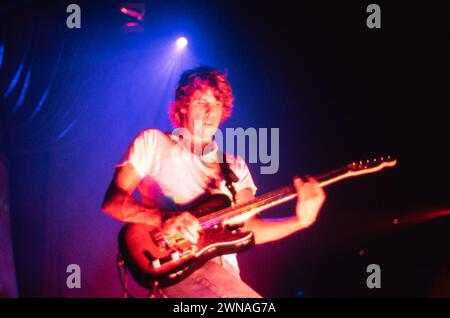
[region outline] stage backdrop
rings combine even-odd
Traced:
[[[423,25],[412,26],[387,17],[394,15],[416,17],[417,12],[403,6],[391,6],[381,30],[369,30],[365,24],[365,7],[347,4],[303,5],[295,10],[288,4],[272,4],[229,2],[148,1],[142,32],[133,32],[133,19],[119,12],[120,1],[77,1],[81,8],[81,29],[68,29],[66,25],[68,2],[46,5],[39,1],[16,1],[2,7],[0,49],[0,115],[9,167],[12,235],[19,296],[25,297],[119,297],[123,295],[116,270],[117,234],[123,224],[105,215],[100,209],[105,191],[113,175],[113,167],[121,158],[133,138],[143,129],[154,127],[169,132],[168,106],[174,95],[175,84],[182,71],[202,63],[227,71],[236,98],[235,111],[225,127],[280,128],[279,171],[274,175],[260,175],[261,162],[249,165],[260,194],[288,184],[295,174],[317,174],[351,161],[389,153],[399,156],[399,167],[388,172],[336,185],[327,190],[327,200],[316,226],[285,240],[256,248],[239,256],[243,278],[264,296],[353,296],[426,295],[438,274],[445,276],[449,258],[439,247],[448,245],[448,218],[405,224],[406,216],[448,209],[448,157],[444,110],[443,62],[448,57],[441,41],[434,39]],[[2,209],[2,255],[6,255],[6,274],[0,278],[7,289],[6,295],[15,296],[13,261],[7,240],[8,220],[7,209]],[[366,265],[381,262],[388,278],[382,290],[368,290],[365,284]],[[67,269],[70,264],[80,265],[82,288],[68,288]],[[266,217],[292,215],[294,204],[288,204],[265,213]],[[185,51],[179,52],[173,44],[179,35],[187,36],[190,42]],[[428,28],[439,30],[439,20],[425,16],[414,21],[429,21]],[[131,291],[143,297],[146,292],[132,283]],[[2,201],[8,188],[2,185]],[[6,181],[3,164],[0,177]]]

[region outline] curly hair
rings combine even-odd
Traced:
[[[181,109],[187,107],[190,101],[192,96],[197,90],[204,91],[211,89],[216,99],[221,102],[223,106],[222,117],[220,123],[223,123],[231,115],[234,99],[231,87],[227,79],[225,74],[213,68],[206,66],[200,66],[193,69],[185,71],[181,76],[176,88],[175,99],[170,106],[170,118],[174,126],[178,127],[182,126],[183,116]]]

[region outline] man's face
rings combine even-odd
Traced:
[[[211,138],[219,127],[222,115],[222,103],[216,99],[211,89],[204,91],[197,90],[192,96],[189,105],[185,108],[181,109],[184,115],[183,127],[188,129],[195,136],[205,140],[211,140]]]

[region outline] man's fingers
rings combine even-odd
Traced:
[[[185,228],[181,228],[180,230],[180,234],[186,239],[192,243],[194,244],[197,243],[197,239],[194,237],[192,233]]]
[[[186,238],[193,243],[197,243],[199,236],[198,230],[199,232],[199,224],[197,219],[191,215],[189,214],[190,215],[185,215],[184,219],[182,221],[182,226],[184,231],[188,234]]]
[[[190,228],[190,230],[197,232],[201,230],[202,228],[197,218],[188,212],[184,212],[186,213],[183,213],[183,220],[185,225]]]
[[[296,176],[294,178],[294,185],[297,191],[298,193],[298,191],[303,184],[304,186],[304,183],[302,179],[300,177]]]
[[[322,196],[325,194],[321,186],[320,188],[320,184],[316,179],[309,177],[308,176],[307,182],[305,182],[300,178],[295,176],[294,180],[294,184],[296,191],[300,198],[300,199],[304,201],[317,196]]]
[[[319,185],[319,182],[317,181],[318,180],[312,177],[308,177],[308,183],[315,184]]]
[[[174,234],[178,233],[184,238],[194,244],[197,243],[200,236],[199,232],[202,228],[198,220],[195,216],[188,212],[184,212],[179,215],[166,221],[165,225],[165,229],[166,233]]]
[[[191,224],[192,225],[187,224],[186,223],[185,228],[187,231],[191,236],[193,238],[197,241],[199,237],[199,234],[195,226]],[[194,243],[196,243],[195,241]]]

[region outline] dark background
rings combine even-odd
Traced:
[[[281,241],[258,247],[239,255],[243,279],[264,296],[285,297],[413,297],[450,296],[449,228],[449,183],[448,119],[444,107],[448,107],[448,44],[450,37],[445,8],[441,3],[375,2],[381,6],[381,29],[368,29],[366,23],[368,2],[323,2],[305,3],[245,1],[146,1],[146,12],[141,32],[126,32],[122,26],[133,19],[119,13],[120,1],[80,1],[82,29],[66,28],[66,6],[72,2],[11,1],[2,4],[1,17],[0,147],[8,163],[11,229],[18,291],[21,297],[120,297],[122,293],[115,267],[117,233],[122,225],[101,212],[100,208],[105,190],[112,177],[114,164],[118,162],[134,136],[144,128],[172,129],[167,114],[177,78],[184,69],[203,64],[226,70],[236,98],[234,113],[224,127],[280,128],[280,170],[274,175],[260,175],[260,164],[249,164],[259,195],[290,183],[294,174],[318,174],[352,161],[390,154],[399,158],[396,168],[333,185],[326,189],[327,199],[317,223],[312,227]],[[366,267],[373,263],[380,265],[382,273],[382,289],[371,290],[366,287]],[[82,289],[67,289],[66,284],[66,266],[73,263],[81,265]],[[263,213],[266,217],[292,215],[294,208],[293,202]],[[190,42],[186,52],[176,53],[172,44],[180,34],[187,36]],[[145,292],[133,284],[131,292],[143,296]]]

